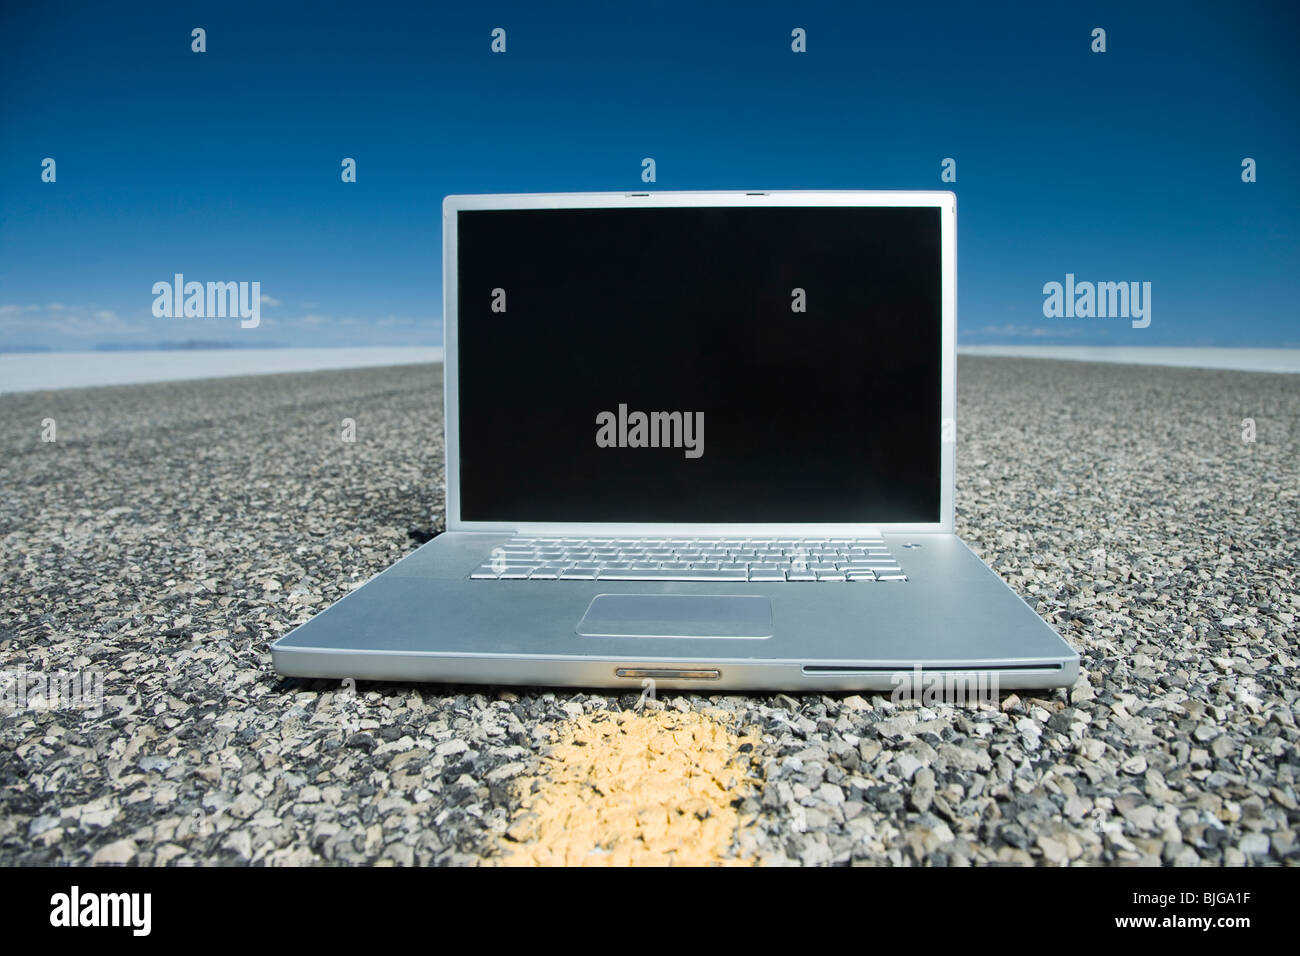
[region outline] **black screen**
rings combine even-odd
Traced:
[[[696,207],[483,211],[459,212],[459,361],[461,518],[471,521],[886,523],[940,520],[941,227],[938,207]]]

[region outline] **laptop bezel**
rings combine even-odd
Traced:
[[[444,423],[446,455],[446,522],[448,531],[503,532],[568,535],[733,535],[854,536],[871,533],[954,533],[956,389],[956,201],[954,193],[943,191],[767,191],[691,191],[460,195],[449,195],[443,200],[443,257]],[[699,523],[463,521],[460,512],[458,364],[457,336],[458,302],[457,216],[460,211],[580,208],[654,208],[677,206],[922,206],[939,208],[941,225],[941,411],[934,438],[940,445],[940,494],[939,521],[915,523]]]

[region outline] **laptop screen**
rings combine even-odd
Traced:
[[[491,210],[458,212],[460,517],[468,522],[886,523],[940,521],[941,211],[934,207],[814,207],[802,206]]]

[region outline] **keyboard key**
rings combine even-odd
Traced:
[[[846,574],[847,580],[851,582],[872,582],[876,580],[873,571],[865,570],[867,571],[848,571]]]
[[[672,572],[683,576],[677,580],[702,581],[726,581],[745,582],[747,578],[747,570],[743,568],[736,570],[721,569],[717,570],[710,570],[695,568],[685,572]]]
[[[595,580],[598,573],[598,569],[594,567],[583,568],[579,567],[574,567],[564,570],[559,576],[559,580]]]
[[[602,569],[598,576],[597,580],[638,581],[677,581],[681,582],[704,581],[726,581],[745,582],[747,577],[745,572],[699,570],[695,569],[680,571],[658,569],[638,570],[629,569],[623,570]]]
[[[841,572],[817,572],[817,582],[829,581],[832,582],[844,582],[846,578],[845,574]]]
[[[496,579],[499,573],[490,565],[484,565],[474,571],[471,575],[471,579]]]

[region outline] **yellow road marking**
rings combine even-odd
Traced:
[[[724,713],[651,710],[644,712],[598,712],[562,723],[538,776],[517,783],[520,806],[507,833],[499,863],[506,865],[752,865],[754,861],[737,855],[736,838],[743,822],[732,803],[752,790],[756,781],[750,774],[757,739],[737,733]]]

